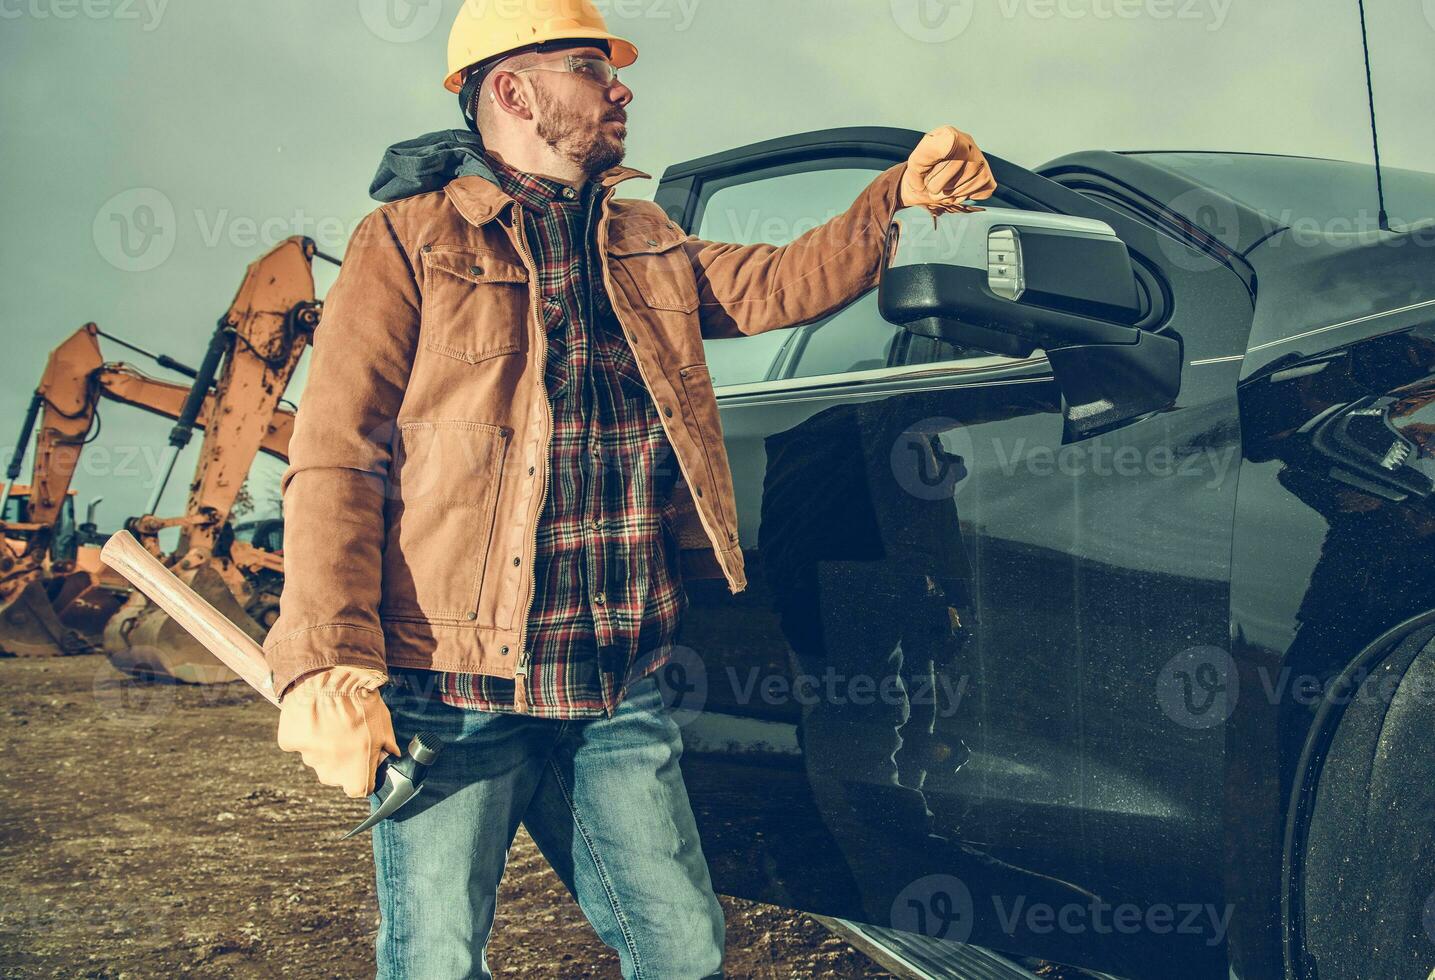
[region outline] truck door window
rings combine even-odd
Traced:
[[[703,341],[715,386],[823,376],[880,368],[971,358],[990,358],[989,353],[908,336],[904,330],[883,320],[877,309],[877,291],[873,288],[833,315],[811,324],[765,332],[757,336]],[[847,165],[755,176],[718,187],[705,194],[696,236],[712,241],[783,245],[844,211],[883,168],[875,164],[868,166]],[[1012,206],[993,198],[991,206]]]
[[[897,329],[885,323],[876,313],[876,293],[873,289],[840,312],[817,323],[771,331],[752,337],[704,341],[714,385],[728,385],[884,366]],[[697,233],[700,238],[744,244],[762,242],[782,246],[844,211],[883,168],[874,165],[834,167],[758,177],[716,188],[705,199]],[[823,342],[813,345],[818,333],[827,334]]]

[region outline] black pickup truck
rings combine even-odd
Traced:
[[[732,596],[720,579],[690,576],[681,655],[663,676],[685,729],[684,771],[718,890],[870,926],[919,964],[975,948],[1003,951],[973,976],[1016,976],[1037,960],[1128,978],[1429,978],[1435,962],[1435,236],[1429,220],[1392,232],[1359,228],[1360,207],[1374,215],[1374,168],[1336,161],[1254,154],[1087,151],[1029,170],[988,155],[1000,187],[983,212],[933,219],[918,208],[897,214],[879,287],[827,321],[707,344],[735,486],[750,587]],[[668,168],[655,195],[676,223],[708,240],[783,243],[845,208],[875,173],[905,158],[921,133],[857,127],[776,139]],[[1386,169],[1386,198],[1405,216],[1435,216],[1435,175]]]

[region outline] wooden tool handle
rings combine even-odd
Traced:
[[[101,550],[101,559],[122,575],[187,631],[210,653],[232,670],[243,680],[274,704],[279,704],[271,683],[271,674],[261,646],[235,624],[224,616],[166,567],[128,532],[122,530],[112,535]]]

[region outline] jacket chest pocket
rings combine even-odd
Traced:
[[[529,304],[528,273],[522,264],[489,249],[468,246],[426,245],[420,250],[423,267],[423,282],[420,333],[424,349],[470,363],[506,354],[521,353],[527,349]]]
[[[646,304],[653,309],[693,314],[699,304],[695,274],[683,244],[687,237],[675,225],[652,222],[624,229],[619,237],[609,242],[607,253],[628,276]]]

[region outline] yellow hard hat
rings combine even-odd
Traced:
[[[631,42],[608,32],[605,22],[589,0],[465,0],[451,28],[448,44],[448,74],[443,85],[451,92],[460,92],[467,69],[490,58],[546,41],[564,39],[593,39],[607,41],[610,47],[610,59],[615,68],[627,67],[637,59],[637,49]]]

